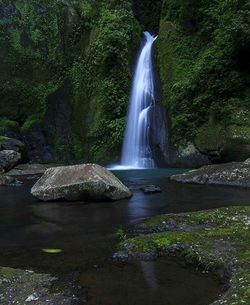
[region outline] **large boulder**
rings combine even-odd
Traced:
[[[131,197],[132,195],[129,189],[116,177],[108,170],[96,164],[81,164],[83,165],[65,166],[47,169],[44,174],[31,189],[31,194],[37,198],[44,201],[59,200],[67,200],[71,201],[84,200],[117,200]]]
[[[7,171],[15,167],[21,161],[22,157],[20,153],[13,150],[4,150],[0,151],[0,172],[3,171]]]
[[[183,174],[171,176],[171,180],[178,182],[186,183],[207,184],[212,184],[233,186],[250,187],[250,162],[247,161],[243,162],[235,162],[223,164],[211,165],[202,167],[199,169],[189,171]]]

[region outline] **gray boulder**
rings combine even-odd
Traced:
[[[96,164],[81,164],[83,165],[65,166],[47,169],[44,174],[31,189],[31,194],[42,201],[61,200],[77,201],[78,200],[118,200],[131,197],[133,195],[128,188],[116,177],[108,170]]]
[[[4,150],[0,151],[0,172],[3,171],[7,171],[15,167],[21,161],[22,157],[20,153],[13,150]]]
[[[22,141],[15,139],[7,137],[1,137],[0,144],[0,151],[3,150],[13,150],[20,153],[24,156],[25,154],[25,145]]]
[[[27,163],[25,164],[20,164],[18,165],[8,172],[8,176],[11,177],[15,178],[19,180],[19,179],[23,181],[28,180],[37,180],[44,174],[47,169],[53,167],[57,165],[45,164],[31,163]]]
[[[189,171],[183,174],[171,176],[171,180],[178,182],[186,183],[207,184],[223,185],[245,187],[250,187],[250,163],[246,162],[233,162],[231,163],[220,164],[214,165],[210,165],[202,167],[199,169]]]

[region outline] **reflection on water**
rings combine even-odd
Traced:
[[[48,272],[58,272],[64,274],[73,270],[81,270],[86,286],[95,297],[89,304],[99,305],[118,304],[181,305],[205,305],[207,300],[217,294],[217,284],[209,278],[203,277],[173,263],[144,262],[127,266],[114,266],[106,261],[113,253],[116,242],[114,233],[119,227],[136,222],[145,217],[163,213],[175,213],[207,209],[224,206],[249,204],[250,191],[245,189],[210,186],[186,185],[170,183],[166,177],[181,170],[171,170],[131,171],[115,172],[133,191],[134,195],[131,199],[118,202],[82,203],[61,202],[45,203],[36,201],[29,193],[29,187],[23,186],[18,188],[6,187],[0,188],[0,265],[33,268]],[[144,184],[154,184],[161,187],[162,193],[151,195],[144,195],[140,188]],[[62,249],[62,253],[54,254],[44,253],[41,249]],[[93,265],[106,266],[98,269],[93,269]],[[191,289],[193,297],[189,296]]]
[[[154,262],[142,262],[144,261],[140,262],[141,268],[143,272],[144,276],[144,278],[149,287],[152,291],[156,291],[158,288],[158,284],[156,276],[156,263]]]
[[[146,305],[205,305],[213,302],[220,292],[217,280],[212,277],[207,275],[203,275],[185,268],[178,264],[173,260],[160,259],[156,262],[144,262],[132,263],[128,265],[107,265],[96,269],[94,268],[82,273],[81,278],[81,284],[85,287],[88,297],[88,305]]]

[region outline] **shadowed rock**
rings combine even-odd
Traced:
[[[84,200],[117,200],[131,197],[133,195],[130,191],[122,182],[106,169],[96,164],[81,164],[83,165],[65,166],[47,169],[44,174],[31,189],[31,194],[37,198],[44,201],[58,200],[62,199],[71,201]]]
[[[245,187],[250,187],[250,163],[247,159],[245,162],[235,162],[223,164],[205,166],[199,169],[190,171],[183,174],[171,176],[171,180],[184,183],[209,184],[223,185]]]
[[[22,154],[23,155],[25,155],[25,144],[19,140],[11,138],[5,137],[1,137],[3,138],[0,142],[0,151],[3,150],[13,150]]]
[[[11,169],[16,166],[20,162],[22,158],[21,154],[13,150],[3,150],[1,151],[0,152],[0,172],[3,171],[7,171]]]
[[[152,194],[161,192],[161,188],[159,186],[153,185],[147,185],[142,187],[141,186],[141,190],[146,194]]]

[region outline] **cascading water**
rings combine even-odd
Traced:
[[[132,168],[154,168],[155,164],[150,146],[150,125],[149,127],[150,120],[150,112],[151,108],[155,103],[154,80],[153,76],[152,53],[152,46],[157,37],[158,36],[152,36],[149,32],[144,32],[146,40],[143,46],[138,60],[134,77],[129,110],[128,115],[128,119],[123,146],[121,162],[121,166]]]

